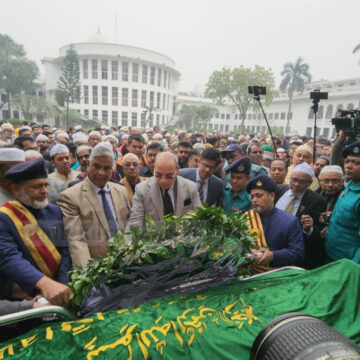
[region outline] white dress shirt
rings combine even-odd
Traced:
[[[116,213],[115,210],[115,209],[111,195],[110,188],[107,183],[103,189],[97,186],[91,182],[89,178],[88,179],[88,180],[94,190],[99,201],[102,207],[103,208],[104,208],[103,205],[102,196],[100,192],[101,190],[105,190],[105,196],[110,208],[112,214],[114,219],[116,222],[117,226],[118,226]]]
[[[205,179],[207,180],[202,180],[204,181],[203,190],[203,202],[206,202],[208,193],[208,188],[209,178]],[[196,181],[197,189],[199,190],[202,179],[201,179],[199,174],[199,170],[197,168],[196,177]]]

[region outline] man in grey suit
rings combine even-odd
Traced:
[[[126,227],[126,231],[130,231],[130,226],[142,227],[144,224],[144,219],[146,214],[151,216],[155,223],[161,223],[165,215],[174,214],[177,216],[184,216],[188,211],[202,206],[195,183],[184,178],[178,176],[179,168],[177,158],[174,154],[168,152],[158,153],[155,161],[154,176],[136,186],[133,200],[133,204],[128,222]]]
[[[181,176],[196,183],[199,194],[200,200],[207,203],[209,206],[214,205],[219,206],[223,192],[224,185],[223,181],[214,175],[215,171],[221,160],[221,154],[219,150],[214,148],[209,148],[204,150],[201,156],[200,160],[200,164],[198,168],[194,168],[180,169],[179,174]]]

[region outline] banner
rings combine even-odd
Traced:
[[[0,344],[0,359],[84,359],[88,360],[111,359],[248,359],[250,350],[255,337],[266,324],[279,315],[290,312],[301,312],[317,317],[338,330],[357,344],[360,344],[360,313],[358,309],[360,301],[359,293],[360,265],[348,260],[341,260],[318,269],[305,271],[291,269],[263,275],[254,279],[235,281],[230,284],[214,288],[202,293],[162,298],[135,307],[107,313],[99,313],[92,317],[74,321],[45,324],[14,340]]]

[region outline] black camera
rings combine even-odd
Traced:
[[[360,138],[360,110],[344,110],[340,109],[337,113],[335,118],[332,119],[332,123],[335,127],[337,132],[341,130],[347,131],[350,139],[355,140]]]
[[[250,94],[254,94],[254,96],[265,95],[266,95],[266,87],[260,86],[248,86],[248,93]]]
[[[320,92],[320,90],[315,90],[314,92],[310,92],[310,99],[314,100],[315,102],[319,102],[321,100],[327,100],[328,98],[328,92]]]

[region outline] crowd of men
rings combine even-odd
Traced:
[[[248,216],[249,228],[256,236],[256,246],[250,250],[256,259],[251,269],[255,272],[262,272],[273,268],[290,265],[312,269],[342,258],[348,258],[360,264],[360,141],[349,140],[346,133],[341,132],[333,142],[319,138],[314,154],[314,139],[291,136],[269,138],[265,135],[210,134],[179,131],[168,132],[157,126],[150,130],[126,127],[112,128],[98,128],[85,132],[79,125],[67,131],[36,124],[14,129],[11,124],[3,123],[0,129],[0,268],[1,294],[0,314],[38,306],[37,299],[44,296],[51,304],[63,305],[68,302],[71,292],[67,284],[71,264],[84,267],[91,258],[107,255],[107,241],[118,232],[129,232],[131,226],[144,227],[146,214],[159,224],[168,213],[181,216],[205,203],[221,207],[230,214],[244,214]]]

